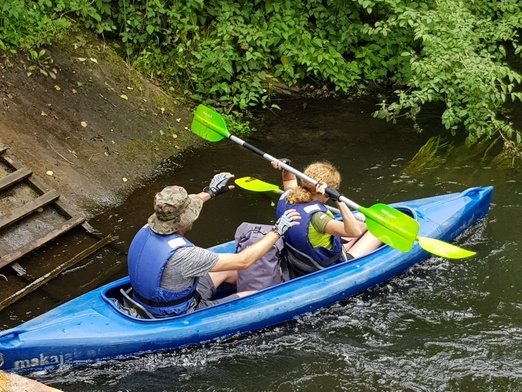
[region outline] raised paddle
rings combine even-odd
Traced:
[[[427,251],[438,256],[451,259],[460,259],[469,257],[474,255],[477,253],[456,246],[443,241],[427,237],[421,237],[417,236],[417,240],[422,248]],[[279,194],[283,192],[277,185],[266,182],[253,177],[243,177],[235,180],[235,183],[240,187],[247,190],[257,192],[275,192]],[[327,208],[334,213],[340,214],[339,209],[326,205]],[[364,217],[358,213],[354,214],[356,219],[363,221]]]
[[[379,203],[368,208],[361,206],[344,196],[339,194],[335,189],[328,187],[325,192],[330,196],[338,196],[339,200],[365,215],[368,229],[372,234],[384,243],[404,252],[410,251],[418,237],[419,223],[411,217],[400,211],[385,204]],[[227,138],[271,162],[275,161],[280,163],[280,167],[315,186],[319,182],[270,155],[229,133],[225,121],[217,112],[203,105],[199,105],[195,112],[191,128],[194,133],[208,141],[215,142]]]
[[[274,192],[282,195],[283,191],[277,185],[268,183],[253,177],[243,177],[234,180],[235,184],[242,188],[250,191],[259,192]],[[335,214],[340,214],[340,210],[332,206],[326,205],[326,208]],[[355,218],[361,221],[365,220],[363,215],[356,213]]]
[[[339,194],[339,200],[343,202],[352,208],[359,211],[365,216],[368,229],[372,234],[383,242],[395,248],[404,252],[408,252],[414,246],[419,229],[419,223],[409,216],[385,204],[377,204],[369,208],[363,207],[343,196]],[[276,161],[280,163],[280,167],[315,186],[319,182],[300,172],[274,157],[251,145],[239,138],[229,133],[225,122],[221,116],[213,110],[203,105],[199,105],[195,112],[191,128],[194,133],[208,141],[215,142],[227,138],[253,152],[271,162]],[[328,187],[326,191],[329,196],[333,189]]]

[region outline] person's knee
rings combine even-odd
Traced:
[[[237,270],[234,270],[230,271],[226,271],[226,273],[225,282],[231,284],[236,284],[237,280]]]
[[[234,271],[226,271],[212,272],[209,274],[215,287],[219,287],[224,282],[232,284],[236,284],[237,278],[237,271],[233,270]]]

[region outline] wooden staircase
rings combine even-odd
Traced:
[[[85,216],[66,204],[55,190],[49,189],[29,169],[25,168],[6,155],[7,147],[0,143],[0,310],[13,303],[103,247],[115,239],[110,235],[102,238],[86,220]],[[65,259],[46,257],[45,264],[40,261],[31,264],[31,259],[38,259],[35,254],[54,243],[66,234],[72,234],[75,230],[92,237],[92,241],[82,241],[82,248],[75,248],[75,254]]]

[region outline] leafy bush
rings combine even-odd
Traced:
[[[422,9],[403,14],[403,18],[395,19],[391,18],[383,26],[392,29],[403,20],[412,28],[419,50],[410,49],[403,54],[410,58],[410,77],[404,80],[409,89],[397,91],[398,101],[390,104],[384,103],[377,116],[393,119],[405,111],[414,120],[424,104],[428,102],[444,102],[446,108],[441,119],[444,126],[454,134],[459,129],[464,128],[467,133],[467,143],[474,143],[485,137],[501,136],[507,149],[520,156],[516,146],[522,144],[522,133],[514,129],[510,123],[500,116],[506,100],[522,102],[522,93],[515,91],[522,81],[522,76],[506,64],[507,47],[511,52],[521,54],[517,44],[518,38],[518,30],[522,24],[522,5],[519,1],[511,0],[496,2],[477,2],[463,3],[449,0],[440,2],[432,9]]]
[[[81,0],[14,0],[0,6],[0,49],[33,49],[50,42],[53,36],[68,28],[73,17],[96,33],[119,39],[123,44],[123,55],[143,73],[190,96],[192,100],[243,109],[254,106],[269,106],[272,82],[276,80],[291,86],[313,81],[319,86],[327,86],[343,94],[353,94],[366,91],[368,85],[401,86],[392,102],[385,101],[375,115],[390,120],[406,115],[415,120],[423,105],[429,102],[442,102],[447,106],[441,121],[452,134],[464,129],[471,144],[481,138],[501,135],[507,149],[519,155],[522,136],[501,113],[507,100],[522,101],[522,94],[517,90],[522,76],[507,64],[507,55],[521,57],[519,30],[522,25],[522,3],[518,0],[477,1],[443,0],[310,0],[302,1],[280,0],[179,0],[95,0],[88,2]]]
[[[3,2],[0,6],[0,50],[14,53],[18,50],[25,51],[50,43],[54,37],[62,32],[70,26],[69,22],[63,19],[55,19],[49,11],[49,7],[45,4],[40,2],[27,2],[23,0],[12,0]]]
[[[112,17],[111,0],[95,0],[91,2],[80,0],[11,0],[0,3],[0,50],[14,52],[21,51],[26,52],[37,49],[44,45],[48,45],[59,35],[69,30],[75,22],[69,18],[74,17],[96,33],[100,34],[115,30],[115,26],[110,17]]]

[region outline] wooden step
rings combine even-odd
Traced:
[[[0,191],[13,185],[31,176],[32,172],[31,170],[25,168],[21,168],[0,179]]]
[[[0,230],[10,225],[35,212],[39,209],[51,203],[61,196],[55,191],[51,190],[35,199],[14,210],[8,212],[0,216]]]
[[[81,224],[85,221],[85,217],[82,215],[78,215],[73,217],[72,217],[60,226],[49,232],[45,235],[19,248],[11,253],[6,254],[0,257],[0,269],[7,265],[25,255],[37,249],[41,246],[54,239],[65,232]]]
[[[79,262],[83,260],[108,244],[114,241],[115,239],[112,235],[108,235],[95,243],[95,244],[83,250],[73,257],[65,262],[59,265],[52,270],[35,280],[22,289],[12,294],[8,297],[0,300],[0,310],[15,302],[24,296],[40,287],[67,269],[75,265]]]

